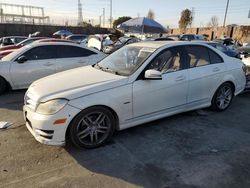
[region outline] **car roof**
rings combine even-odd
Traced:
[[[7,36],[5,37],[1,37],[4,38],[29,38],[26,36]]]
[[[75,46],[82,47],[82,46],[76,43],[66,42],[42,42],[36,41],[28,45],[30,47],[38,46],[53,45],[64,45]]]
[[[195,44],[200,45],[204,45],[204,46],[208,45],[202,42],[196,41],[193,42],[189,41],[142,41],[144,42],[133,43],[128,46],[143,47],[145,47],[158,49],[162,47],[172,46],[179,45],[188,45],[192,44],[193,45]]]
[[[100,53],[100,51],[96,50],[96,49],[84,47],[85,46],[76,43],[62,42],[42,42],[40,43],[35,41],[35,42],[32,43],[23,47],[24,48],[31,48],[40,46],[57,45],[61,45],[74,46],[90,50],[97,53]]]

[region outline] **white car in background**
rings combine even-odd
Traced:
[[[27,127],[38,142],[51,145],[63,145],[68,136],[76,146],[88,148],[98,147],[106,142],[112,135],[115,130],[121,130],[178,113],[212,106],[213,110],[222,111],[228,108],[234,96],[238,94],[244,90],[246,82],[243,63],[239,60],[228,56],[214,48],[205,44],[185,42],[159,42],[145,42],[130,44],[118,50],[95,65],[75,69],[56,74],[36,81],[30,86],[25,96],[24,115]]]
[[[15,51],[1,59],[0,64],[0,94],[4,92],[9,85],[13,89],[21,89],[28,88],[30,84],[36,80],[49,75],[66,70],[83,66],[95,64],[106,56],[105,54],[94,49],[90,49],[77,44],[66,42],[41,42],[37,41],[29,45],[27,45]]]

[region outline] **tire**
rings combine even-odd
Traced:
[[[69,136],[71,140],[74,145],[81,148],[85,148],[89,149],[98,147],[105,144],[110,138],[113,134],[115,129],[115,118],[113,114],[107,108],[103,107],[95,106],[97,107],[91,107],[87,109],[84,110],[74,118],[70,125],[69,130]]]
[[[218,88],[213,97],[212,102],[212,106],[211,106],[213,110],[218,111],[223,111],[227,109],[231,104],[234,96],[234,89],[232,84],[228,83],[224,83]]]
[[[2,78],[0,76],[0,95],[4,93],[7,89],[7,85],[6,81]]]

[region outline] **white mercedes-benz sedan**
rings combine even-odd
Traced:
[[[30,84],[36,80],[55,73],[78,67],[95,64],[106,56],[105,54],[94,49],[89,49],[77,44],[66,42],[41,42],[37,41],[16,50],[8,55],[4,57],[0,60],[0,94],[6,91],[8,87],[12,89],[21,89],[28,88]]]
[[[120,130],[179,113],[211,106],[215,111],[222,111],[228,108],[232,101],[233,97],[244,90],[246,81],[243,64],[240,60],[228,56],[208,45],[194,42],[145,42],[132,44],[124,47],[94,65],[75,69],[56,74],[36,81],[30,86],[25,96],[24,115],[27,127],[38,142],[51,145],[63,145],[68,137],[76,146],[88,148],[98,147],[106,142],[112,135],[115,130]]]

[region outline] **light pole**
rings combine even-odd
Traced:
[[[225,14],[224,18],[223,27],[225,27],[226,20],[228,9],[229,4],[229,0],[227,0],[227,2]]]
[[[103,8],[103,27],[105,27],[105,8]]]
[[[110,0],[110,28],[112,28],[112,0]]]

